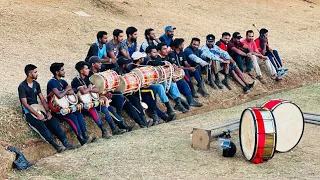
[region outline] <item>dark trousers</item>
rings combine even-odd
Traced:
[[[115,122],[113,120],[111,114],[110,116],[110,112],[118,121],[122,121],[121,117],[118,117],[120,116],[116,114],[112,107],[108,108],[104,105],[102,105],[95,108],[98,111],[102,112],[104,114],[106,122],[108,123],[112,131],[116,130],[115,129]]]
[[[188,96],[192,95],[190,88],[187,82],[183,80],[180,80],[176,82],[178,88],[181,94],[185,95],[183,96]]]
[[[45,121],[44,122],[39,120],[35,118],[29,113],[27,114],[26,115],[26,121],[27,121],[29,126],[35,131],[46,141],[51,144],[54,140],[52,134],[54,134],[61,142],[65,142],[66,138],[65,134],[62,129],[57,119],[53,117],[51,120]]]
[[[153,94],[155,95],[153,96],[148,92],[144,92],[146,93],[141,93],[142,101],[146,103],[148,106],[148,111],[151,112],[156,112],[159,117],[167,116],[166,115],[166,114],[158,108],[157,103],[157,97],[155,91]]]
[[[99,115],[96,109],[95,108],[91,108],[88,110],[83,110],[82,112],[86,115],[93,119],[94,121],[99,127],[103,125],[103,124]]]
[[[194,77],[196,80],[198,84],[198,87],[201,87],[202,85],[202,80],[200,72],[200,68],[198,68],[193,72],[191,72],[187,70],[183,70],[185,71],[186,79],[185,77],[186,81],[191,88],[193,85],[191,79],[191,77]]]
[[[143,124],[143,117],[145,117],[144,110],[143,112],[143,107],[141,105],[139,98],[133,95],[127,95],[125,98],[125,102],[123,106],[123,108],[127,113],[134,121],[140,125]]]
[[[121,116],[123,108],[124,102],[124,95],[120,92],[112,92],[112,96],[113,95],[111,99],[113,101],[109,104],[115,107],[116,109],[117,114],[119,114]]]
[[[76,112],[68,114],[64,116],[63,116],[60,114],[53,113],[53,115],[59,119],[65,120],[66,121],[77,136],[80,135],[81,135],[87,132],[86,127],[86,125],[82,114],[78,111],[76,111]]]
[[[272,52],[268,52],[267,51],[266,56],[268,56],[271,62],[277,71],[278,69],[279,68],[282,67],[282,62],[279,55],[277,50],[273,50],[273,53],[277,60],[279,64],[278,66],[274,59],[272,54],[270,53]],[[279,66],[280,64],[280,67]]]
[[[244,72],[244,66],[243,59],[244,59],[246,66],[246,72],[250,72],[252,70],[253,66],[252,62],[251,61],[248,57],[239,55],[238,54],[234,57],[233,57],[236,62],[236,63],[241,71]]]

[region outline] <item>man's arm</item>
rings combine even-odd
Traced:
[[[210,51],[208,47],[204,46],[201,48],[202,52],[201,57],[202,59],[206,59],[209,58],[211,60],[222,62],[223,62],[223,58],[222,60],[218,55],[214,54],[211,52]]]
[[[44,121],[44,116],[41,115],[36,111],[27,103],[27,99],[25,98],[21,98],[20,100],[22,104],[24,107],[25,108],[31,113],[37,117],[37,119],[42,120],[40,121]]]

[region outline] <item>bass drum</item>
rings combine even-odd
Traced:
[[[274,115],[277,128],[277,143],[276,150],[279,152],[287,152],[291,150],[295,147],[297,146],[301,139],[304,131],[304,117],[302,112],[300,108],[295,104],[289,101],[285,100],[284,100],[274,99],[276,100],[271,100],[265,103],[262,107],[269,109],[273,114]]]

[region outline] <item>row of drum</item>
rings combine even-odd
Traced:
[[[257,164],[270,159],[274,156],[275,151],[282,152],[287,152],[293,149],[300,141],[302,137],[304,129],[304,117],[302,112],[297,105],[289,101],[276,99],[277,100],[271,100],[260,107],[248,108],[244,110],[241,116],[239,130],[239,137],[241,150],[245,158],[250,161]]]

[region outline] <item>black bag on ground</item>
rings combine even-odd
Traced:
[[[21,152],[14,147],[12,146],[8,146],[7,149],[12,152],[16,153],[16,159],[13,163],[13,168],[15,168],[19,170],[23,170],[28,168],[32,166],[31,164],[25,157]]]

